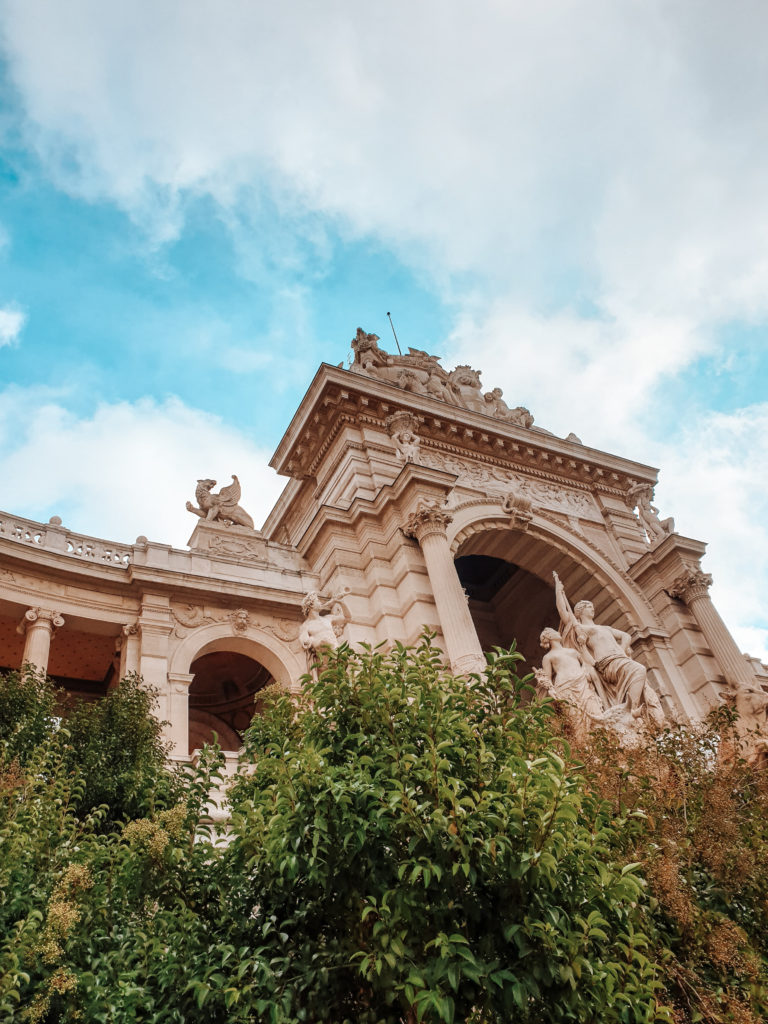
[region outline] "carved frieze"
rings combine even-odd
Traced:
[[[490,494],[507,493],[512,490],[530,500],[534,505],[559,511],[564,514],[602,523],[602,517],[591,495],[563,485],[548,481],[531,479],[505,467],[474,463],[451,454],[425,449],[420,456],[421,464],[455,474],[461,482],[474,488],[486,490]]]
[[[211,623],[228,621],[234,634],[246,635],[252,628],[270,633],[284,643],[294,643],[299,637],[299,622],[283,617],[274,618],[256,615],[244,608],[230,609],[213,608],[189,604],[171,604],[171,613],[177,624],[173,633],[179,638],[187,637],[191,631]]]
[[[210,554],[226,557],[234,557],[247,561],[266,561],[266,542],[260,538],[246,539],[216,535],[211,537],[208,549]]]

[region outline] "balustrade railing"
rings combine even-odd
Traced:
[[[132,547],[128,545],[121,545],[105,540],[75,533],[64,527],[58,517],[52,517],[48,524],[42,524],[0,512],[0,537],[21,543],[68,554],[80,559],[98,563],[126,567],[132,562]]]

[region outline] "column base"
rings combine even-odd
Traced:
[[[485,657],[483,655],[469,654],[461,657],[451,662],[451,672],[456,676],[462,676],[476,673],[481,674],[485,671],[487,664]]]

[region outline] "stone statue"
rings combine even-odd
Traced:
[[[233,484],[222,488],[218,494],[213,494],[212,490],[218,481],[211,479],[201,479],[197,480],[196,497],[199,507],[195,507],[191,502],[187,501],[186,506],[187,510],[209,522],[217,521],[229,526],[233,524],[243,526],[253,530],[254,526],[253,518],[238,505],[241,494],[241,487],[237,476],[232,475]]]
[[[482,393],[480,378],[481,372],[474,369],[468,365],[463,364],[456,367],[448,376],[449,383],[455,396],[454,403],[470,410],[483,413],[487,411],[485,400]]]
[[[386,354],[377,345],[380,336],[366,332],[358,326],[355,338],[350,342],[354,353],[353,366],[369,372],[375,368],[377,364],[386,362]]]
[[[511,409],[507,405],[503,398],[503,390],[497,387],[483,395],[486,406],[485,412],[496,418],[508,421],[525,428],[529,428],[533,425],[534,419],[529,410],[521,406]]]
[[[572,610],[557,572],[553,572],[556,603],[563,625],[563,637],[566,643],[580,652],[585,662],[593,666],[600,678],[607,704],[611,706],[624,705],[636,720],[644,715],[647,721],[658,727],[664,726],[665,717],[658,697],[648,682],[646,668],[631,657],[631,639],[627,633],[606,625],[599,625],[594,622],[594,607],[590,601],[579,601]]]
[[[440,365],[440,357],[412,347],[408,347],[408,353],[390,354],[378,345],[379,337],[358,327],[352,343],[353,357],[350,367],[351,372],[362,374],[387,382],[409,392],[434,398],[455,406],[484,414],[526,428],[532,427],[534,419],[529,410],[521,406],[511,409],[504,401],[500,387],[483,394],[479,371],[466,364],[456,366],[450,373]]]
[[[658,543],[675,531],[674,519],[670,517],[660,520],[658,509],[652,504],[653,488],[650,484],[642,483],[631,487],[627,493],[627,501],[631,508],[637,507],[638,517],[645,531],[652,546]]]
[[[343,601],[343,593],[324,598],[316,591],[310,591],[305,597],[302,603],[302,608],[305,618],[299,633],[299,640],[303,648],[309,653],[315,656],[324,648],[336,649],[349,616]]]
[[[416,432],[417,422],[416,418],[409,411],[399,411],[388,418],[386,424],[395,446],[398,458],[407,463],[417,461],[420,448],[420,438]]]
[[[591,727],[602,719],[604,707],[594,683],[594,673],[584,661],[580,653],[572,648],[563,646],[561,634],[552,628],[546,628],[540,635],[540,645],[547,652],[543,658],[541,667],[534,672],[536,682],[542,693],[569,704],[569,716],[578,739],[584,739]]]

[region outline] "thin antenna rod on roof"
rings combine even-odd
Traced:
[[[396,343],[399,355],[403,355],[402,354],[397,336],[392,320],[390,312],[387,312],[387,316],[389,319],[392,330]]]

